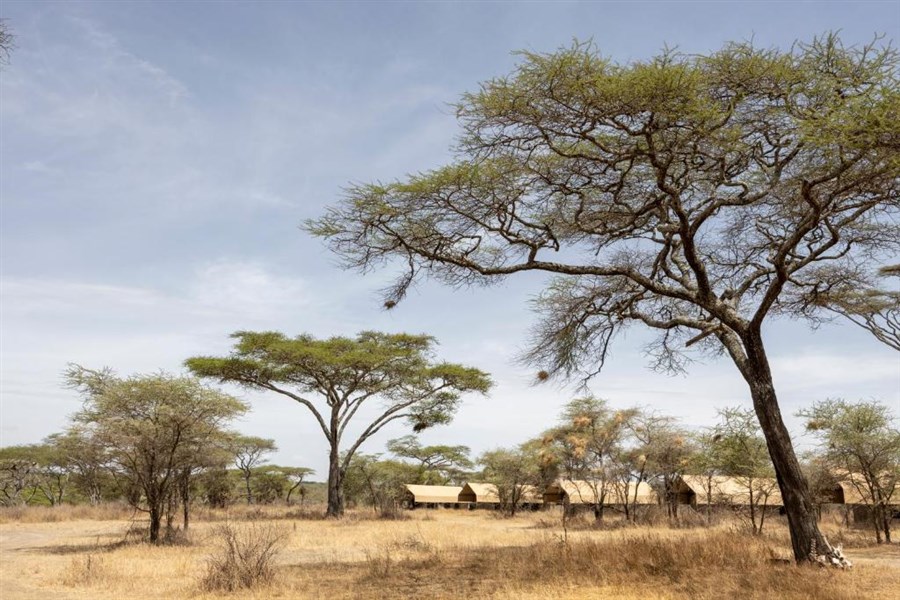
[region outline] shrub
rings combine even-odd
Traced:
[[[219,526],[216,531],[217,547],[208,560],[206,571],[200,583],[201,588],[207,591],[233,591],[241,589],[248,589],[272,583],[275,575],[275,560],[286,539],[286,532],[281,528],[268,524],[253,523],[239,529],[229,525]]]

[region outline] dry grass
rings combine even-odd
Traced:
[[[865,532],[840,531],[833,522],[826,524],[831,540],[842,536],[856,565],[849,573],[801,567],[782,561],[789,556],[788,536],[783,523],[774,518],[765,537],[746,536],[733,522],[712,528],[624,527],[605,530],[582,526],[568,532],[567,541],[552,512],[528,513],[512,519],[496,519],[490,512],[449,510],[415,511],[404,521],[373,520],[371,512],[356,513],[340,522],[284,516],[286,509],[265,509],[256,514],[243,510],[208,515],[193,522],[191,546],[156,547],[123,542],[129,521],[64,521],[3,523],[0,527],[0,550],[3,564],[0,593],[3,600],[36,597],[90,598],[100,600],[124,598],[219,598],[222,593],[198,587],[217,544],[216,531],[226,517],[237,537],[265,527],[280,527],[284,534],[283,550],[268,564],[274,564],[274,579],[266,586],[231,592],[232,598],[364,598],[397,599],[413,596],[433,598],[700,598],[820,598],[828,600],[851,598],[891,599],[900,587],[900,548],[868,545]]]
[[[243,589],[252,589],[270,585],[275,579],[275,559],[286,539],[286,531],[270,523],[254,523],[249,526],[239,529],[229,525],[219,526],[216,530],[216,549],[208,560],[205,573],[200,581],[200,588],[206,591],[233,591]]]

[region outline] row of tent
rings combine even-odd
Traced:
[[[718,476],[713,477],[684,475],[673,480],[669,492],[678,504],[696,506],[717,505],[746,506],[751,504],[770,506],[782,506],[783,502],[776,480],[772,478],[757,478],[749,481],[741,478]],[[655,489],[646,483],[622,485],[604,484],[600,481],[558,480],[541,493],[536,486],[522,486],[519,504],[534,507],[547,504],[597,505],[601,496],[605,505],[661,505],[661,498]],[[499,506],[501,499],[495,484],[471,482],[461,486],[417,485],[407,483],[405,503],[410,509],[419,506]],[[863,505],[868,503],[855,485],[849,481],[842,481],[832,490],[828,502],[836,504]]]
[[[410,507],[435,505],[456,506],[500,506],[501,500],[498,489],[494,484],[469,482],[462,486],[447,486],[406,484],[406,505]],[[595,504],[595,493],[592,484],[582,481],[561,480],[547,487],[542,494],[536,486],[528,485],[521,486],[519,497],[519,505],[535,507],[545,504]],[[655,491],[647,484],[643,482],[636,487],[633,483],[629,485],[629,501],[634,500],[637,489],[637,504],[658,504],[658,498]]]

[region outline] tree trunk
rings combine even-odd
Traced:
[[[190,498],[190,471],[186,469],[182,476],[181,486],[181,500],[183,512],[183,531],[187,533],[189,526]]]
[[[253,503],[252,489],[250,481],[251,477],[251,473],[249,471],[244,473],[245,484],[247,504],[249,505]]]
[[[842,567],[850,565],[838,550],[833,549],[819,530],[811,494],[793,448],[792,442],[782,417],[778,403],[771,372],[760,333],[756,331],[747,335],[743,341],[747,355],[746,368],[741,371],[749,386],[756,414],[759,420],[780,488],[789,525],[794,557],[797,562],[818,562]]]
[[[149,541],[155,544],[159,542],[159,536],[161,524],[161,513],[159,505],[151,505],[149,509],[150,520]]]
[[[339,450],[336,444],[332,444],[329,460],[328,489],[327,506],[326,517],[333,518],[339,518],[343,516],[344,512],[343,479],[343,469],[341,468]]]

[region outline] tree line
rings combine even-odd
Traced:
[[[719,409],[716,424],[695,430],[684,426],[675,418],[642,408],[614,409],[604,400],[590,396],[572,400],[562,408],[558,425],[517,446],[486,451],[473,461],[466,446],[422,446],[412,435],[388,442],[387,451],[393,456],[357,455],[350,461],[347,476],[347,495],[351,502],[370,505],[387,516],[397,510],[405,499],[405,484],[460,485],[470,481],[495,484],[501,510],[514,516],[530,485],[540,492],[559,480],[575,482],[587,487],[579,501],[590,506],[600,522],[611,505],[632,523],[641,517],[636,490],[644,482],[656,490],[668,518],[676,521],[683,506],[676,483],[686,475],[702,482],[707,500],[697,505],[709,523],[716,498],[727,495],[717,487],[721,477],[727,477],[744,500],[734,508],[756,535],[762,533],[768,512],[781,502],[775,473],[763,436],[752,409],[738,407]],[[807,428],[819,441],[816,449],[805,454],[802,463],[819,514],[823,505],[835,502],[835,489],[841,482],[853,487],[870,510],[871,524],[877,540],[891,542],[891,507],[900,504],[900,433],[889,407],[875,401],[826,400],[800,411]]]

